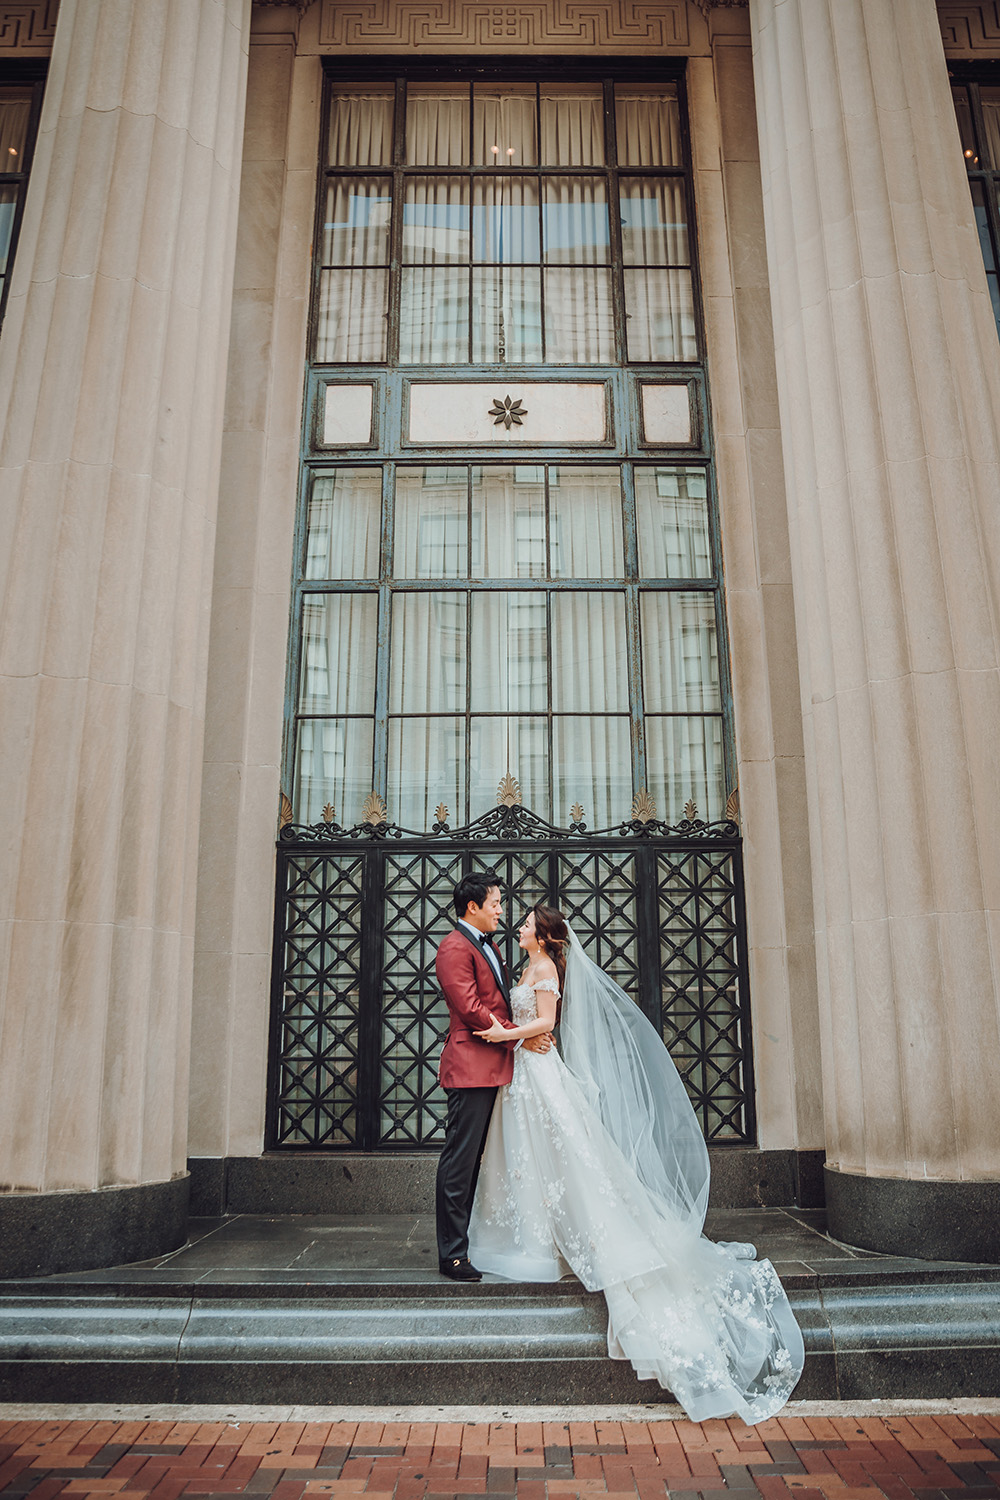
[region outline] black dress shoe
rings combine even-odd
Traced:
[[[453,1258],[443,1261],[439,1261],[439,1271],[443,1275],[457,1281],[470,1282],[479,1282],[482,1278],[482,1273],[473,1266],[467,1258]]]

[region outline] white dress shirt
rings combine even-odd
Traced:
[[[459,924],[471,936],[486,958],[490,962],[502,991],[506,994],[506,987],[498,954],[492,946],[487,947],[481,944],[480,939],[483,934],[464,919],[459,919]]]

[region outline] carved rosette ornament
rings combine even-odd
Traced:
[[[512,400],[509,395],[502,399],[496,397],[487,415],[494,417],[494,426],[503,424],[506,430],[510,429],[512,425],[522,425],[523,419],[528,413],[521,399]]]

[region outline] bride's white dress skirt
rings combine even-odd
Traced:
[[[517,1049],[512,1083],[498,1092],[483,1157],[470,1227],[470,1257],[477,1268],[519,1281],[556,1281],[572,1270],[589,1291],[603,1290],[609,1312],[609,1355],[630,1360],[640,1378],[652,1378],[671,1391],[694,1421],[736,1414],[752,1424],[770,1417],[786,1403],[805,1362],[802,1337],[772,1263],[743,1258],[753,1247],[716,1245],[682,1222],[645,1187],[606,1130],[586,1094],[554,1048],[544,1055]],[[537,1014],[533,989],[517,986],[510,995],[515,1022],[522,1025]]]

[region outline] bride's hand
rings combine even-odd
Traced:
[[[488,1030],[475,1032],[476,1037],[487,1042],[502,1041],[507,1039],[507,1031],[491,1012],[492,1025]]]

